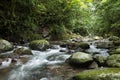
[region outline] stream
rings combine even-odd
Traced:
[[[44,70],[45,66],[52,65],[52,66],[63,63],[70,55],[65,54],[62,52],[60,52],[61,49],[65,49],[66,48],[62,48],[58,46],[57,45],[58,49],[50,49],[46,51],[38,51],[32,50],[33,55],[29,61],[27,63],[23,64],[19,67],[11,71],[9,77],[8,75],[8,80],[56,80],[56,78],[54,78],[54,74],[52,77],[52,74],[46,72],[48,71]]]
[[[58,48],[56,49],[49,49],[46,51],[40,51],[32,50],[33,55],[29,57],[31,58],[24,64],[23,64],[19,62],[16,63],[16,67],[15,67],[8,73],[7,77],[5,76],[6,77],[2,79],[5,80],[66,80],[65,78],[60,75],[54,74],[52,73],[54,72],[48,72],[45,68],[48,66],[52,66],[54,68],[56,66],[58,66],[64,63],[66,59],[68,59],[70,56],[70,54],[65,54],[65,52],[60,52],[61,48],[62,50],[67,50],[66,48],[62,48],[60,46],[56,45],[54,45]],[[91,44],[90,47],[91,48],[86,51],[91,52],[100,52],[100,54],[102,54],[104,56],[108,56],[107,49],[97,49],[95,45],[94,47],[94,44]],[[5,63],[5,60],[2,65],[0,66],[1,70],[3,67],[8,67],[10,65],[11,61],[11,59],[8,59]],[[23,46],[19,46],[17,47],[21,47]]]

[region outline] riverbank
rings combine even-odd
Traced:
[[[119,43],[117,43],[117,47],[115,42],[119,40],[111,41],[108,40],[110,39],[94,38],[95,39],[91,38],[85,37],[86,38],[78,39],[73,39],[65,41],[51,41],[50,43],[42,40],[42,44],[39,40],[39,45],[36,46],[40,46],[35,48],[35,45],[32,50],[30,46],[29,48],[29,44],[25,44],[21,46],[17,45],[12,45],[14,46],[12,50],[8,51],[7,52],[3,50],[4,51],[0,54],[1,64],[0,66],[1,74],[5,76],[0,76],[3,80],[45,80],[66,80],[72,77],[76,74],[80,72],[87,71],[85,70],[97,69],[105,67],[118,67],[119,69],[119,65],[120,63],[116,60],[119,60],[119,48]],[[69,59],[70,59],[72,55],[76,54],[76,52],[85,52],[83,53],[81,54],[85,56],[82,57],[82,61],[87,53],[88,54],[92,56],[92,58],[89,64],[87,63],[90,61],[86,62],[78,63],[76,64],[80,66],[74,66],[70,64],[69,63]],[[31,45],[35,44],[37,42],[35,41],[30,43],[32,44]],[[117,49],[117,56],[116,54],[115,56],[116,52],[112,52],[116,50],[114,49]],[[110,62],[115,61],[116,61],[116,64],[114,65],[115,64]],[[113,57],[116,56],[118,57],[111,59],[111,57]],[[77,57],[76,59],[81,59],[81,57]],[[87,66],[83,67],[84,64],[87,64]],[[112,48],[115,46],[117,48]],[[5,50],[7,50],[6,47]]]

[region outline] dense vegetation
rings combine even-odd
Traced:
[[[100,21],[99,26],[100,27],[99,30],[100,34],[105,34],[106,33],[109,37],[109,35],[113,35],[120,36],[119,31],[120,33],[120,0],[113,0],[115,1],[111,0],[107,0],[106,2],[101,5],[100,5],[99,9],[98,13],[99,11],[99,15],[101,19],[98,21]]]
[[[44,37],[50,36],[50,39],[55,40],[61,40],[65,39],[70,38],[70,35],[68,35],[72,32],[83,35],[84,36],[89,35],[86,33],[93,34],[97,34],[101,35],[105,34],[110,36],[111,35],[120,36],[119,32],[120,30],[120,0],[73,0],[1,0],[0,3],[0,37],[8,40],[15,41],[25,40],[27,41],[35,39],[46,38]]]

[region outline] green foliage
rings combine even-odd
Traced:
[[[107,65],[110,67],[116,67],[120,68],[120,61],[119,63],[120,58],[120,54],[116,54],[116,52],[114,54],[108,57],[107,61]],[[115,50],[117,51],[119,50]]]
[[[64,25],[66,28],[71,29],[72,29],[77,22],[77,21],[76,19],[80,17],[80,1],[78,0],[68,0],[70,1],[66,0],[49,0],[45,1],[41,0],[40,2],[42,3],[45,9],[44,12],[44,14],[40,14],[39,17],[42,19],[40,20],[41,26],[46,27],[51,27],[55,25],[60,25],[58,26]]]
[[[52,27],[50,32],[51,38],[51,40],[64,40],[68,38],[67,36],[67,32],[65,27],[63,26],[65,25],[58,26],[60,25],[53,25],[53,27]]]
[[[100,7],[98,12],[99,12],[101,18],[100,21],[101,22],[100,25],[99,32],[102,34],[106,34],[104,33],[112,35],[120,36],[119,31],[120,33],[120,0],[114,0],[116,1],[110,0],[105,1],[107,2],[102,3]]]
[[[70,80],[109,80],[107,79],[112,80],[119,80],[120,76],[119,78],[120,70],[119,68],[109,68],[107,69],[103,69],[93,70],[85,71],[81,73],[80,73],[74,77],[72,77],[74,78]]]
[[[28,35],[29,33],[33,34],[35,32],[36,34],[36,30],[40,29],[40,31],[42,31],[43,28],[49,28],[51,32],[50,33],[58,32],[57,33],[56,35],[63,35],[58,33],[67,33],[65,32],[65,28],[69,29],[73,29],[73,27],[76,27],[79,22],[81,10],[80,7],[85,5],[81,4],[83,3],[83,1],[77,0],[42,0],[7,0],[3,0],[1,1],[0,2],[0,36],[4,38],[14,39],[14,37],[16,37],[15,39],[24,39],[28,40],[31,36],[32,35]],[[53,27],[57,25],[57,29],[56,27]],[[28,36],[25,38],[26,34]],[[38,33],[42,33],[43,32],[38,32]],[[60,39],[64,39],[62,38],[57,38]],[[65,27],[60,27],[63,26]],[[58,31],[59,30],[61,31]]]
[[[81,35],[84,36],[88,35],[88,34],[87,30],[83,27],[79,27],[74,29],[73,28],[73,32]]]
[[[36,14],[32,12],[34,12],[33,10],[37,7],[34,4],[35,1],[31,0],[4,0],[0,1],[0,9],[1,7],[0,12],[0,36],[2,36],[4,38],[14,38],[15,40],[14,36],[15,38],[16,36],[16,40],[24,37],[21,36],[25,34],[22,33],[25,33],[29,31],[34,31],[37,25],[36,24],[34,21],[35,20],[34,17],[35,17],[34,14]]]
[[[42,34],[43,29],[48,29],[48,36],[50,32],[51,39],[56,40],[61,40],[69,38],[69,36],[67,33],[69,30],[82,35],[89,35],[86,33],[93,34],[99,34],[103,35],[104,34],[108,34],[113,35],[120,36],[118,33],[120,32],[120,4],[119,0],[111,1],[113,0],[1,0],[0,3],[0,37],[3,38],[11,40],[18,40],[18,41],[22,39],[24,40],[28,40],[39,39]]]

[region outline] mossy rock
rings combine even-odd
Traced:
[[[120,68],[107,68],[103,69],[99,69],[93,70],[88,70],[80,73],[76,75],[72,78],[69,80],[120,80]]]
[[[90,69],[94,69],[99,67],[97,63],[97,62],[94,61],[86,68]]]
[[[120,46],[120,40],[116,40],[118,41],[114,41],[113,44],[115,46]]]
[[[2,52],[9,51],[13,49],[13,45],[8,41],[3,39],[0,39],[0,52]]]
[[[114,49],[109,52],[110,55],[115,54],[120,54],[120,47],[119,47],[115,49]]]
[[[18,48],[13,51],[13,54],[22,55],[32,55],[32,51],[29,49],[22,47],[24,48]]]
[[[106,57],[102,55],[97,55],[94,57],[96,62],[97,62],[99,66],[106,66],[106,63],[107,57]]]
[[[31,41],[29,45],[30,48],[34,50],[42,50],[42,51],[46,50],[49,46],[49,42],[46,40],[33,40],[35,41]]]
[[[113,54],[115,55],[110,55],[107,60],[107,65],[111,67],[119,67],[120,69],[120,54]]]
[[[116,41],[120,39],[120,38],[116,36],[112,36],[108,38],[110,41]]]
[[[108,49],[112,47],[113,46],[113,42],[102,42],[98,41],[100,42],[95,42],[96,47],[99,48],[103,48],[104,50],[104,48]]]
[[[83,52],[75,52],[77,53],[73,53],[68,60],[69,63],[74,66],[78,67],[78,66],[82,67],[84,66],[87,67],[91,62],[92,64],[93,59],[91,55]],[[76,66],[76,65],[77,65],[77,66]]]
[[[78,48],[79,47],[78,43],[67,43],[68,50],[69,49],[74,50]]]
[[[83,49],[89,49],[90,47],[88,43],[79,43],[79,47]]]

